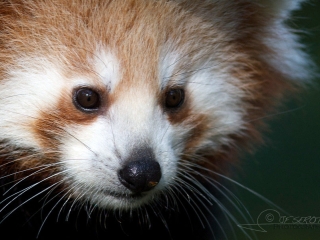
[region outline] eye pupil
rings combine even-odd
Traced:
[[[166,101],[165,103],[167,108],[177,108],[181,106],[184,100],[184,91],[181,89],[170,89],[166,94]]]
[[[75,102],[77,106],[81,108],[81,110],[90,111],[90,110],[94,110],[98,108],[100,104],[100,99],[99,94],[95,91],[91,89],[87,88],[80,88],[82,89],[78,89],[75,93]]]

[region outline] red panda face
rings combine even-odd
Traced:
[[[0,123],[1,161],[6,163],[9,147],[14,158],[10,166],[20,178],[25,171],[33,171],[33,177],[40,181],[49,182],[51,187],[63,191],[63,197],[109,209],[133,209],[158,200],[158,196],[165,194],[174,196],[174,191],[179,191],[185,179],[194,179],[193,174],[201,168],[209,168],[208,172],[218,169],[227,162],[234,162],[239,146],[247,147],[251,141],[259,141],[258,127],[262,125],[261,120],[283,93],[295,84],[288,79],[301,80],[307,76],[305,55],[298,49],[294,35],[282,24],[282,20],[299,3],[262,7],[264,1],[231,1],[222,4],[218,1],[131,1],[92,1],[88,3],[72,1],[11,1],[16,4],[1,3],[0,17],[0,60],[3,64],[0,68],[0,94],[1,116]]]

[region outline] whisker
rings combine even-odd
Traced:
[[[71,197],[72,194],[70,194],[61,207],[58,213],[56,221],[57,223],[59,220],[60,215],[63,209],[69,201],[70,201]]]
[[[56,207],[64,198],[72,189],[72,188],[70,189],[62,196],[61,197],[55,204],[49,212],[45,218],[42,222],[42,223],[39,229],[37,234],[37,238],[38,238],[43,227],[46,221],[52,212]],[[59,192],[58,194],[53,197],[49,202],[46,203],[48,203],[54,199],[54,198],[60,194]],[[56,188],[58,186],[57,184]],[[62,184],[62,181],[61,182]]]
[[[41,191],[28,199],[20,204],[6,215],[0,222],[1,225],[5,219],[6,219],[14,212],[19,208],[25,204],[26,203],[33,199],[39,195],[46,191],[54,186],[60,182],[57,182]],[[0,210],[0,211],[1,212],[3,209]]]
[[[66,221],[68,221],[71,213],[72,209],[77,201],[79,201],[79,199],[81,199],[89,190],[90,192],[90,189],[86,189],[88,190],[84,192],[76,197],[73,201],[72,205],[71,205],[69,210],[66,216]]]
[[[217,184],[229,193],[246,212],[252,221],[254,220],[248,210],[236,195],[231,192],[231,191],[218,181],[215,180],[196,171],[195,174],[203,179],[207,182],[224,196],[236,209],[239,213],[241,213],[244,220],[248,222],[247,218],[243,215],[241,210],[239,208],[232,200],[229,196],[218,187],[215,185]],[[184,168],[187,168],[188,171],[190,171],[190,173],[194,173],[194,168],[193,170],[192,166],[195,166],[195,164],[188,163],[183,165]],[[191,166],[189,167],[187,167],[187,165],[188,164]],[[187,174],[191,177],[192,177],[191,174]]]
[[[185,194],[181,194],[183,198],[187,201],[199,220],[201,225],[203,229],[205,229],[205,225],[202,220],[198,213],[194,207],[191,203],[192,199],[188,193],[182,188],[184,187],[180,187],[180,185],[178,189],[178,185],[174,185],[173,187],[179,192],[181,192]]]
[[[13,185],[6,191],[3,194],[3,196],[7,194],[10,190],[17,186],[18,184],[27,179],[39,173],[40,172],[41,172],[46,169],[51,168],[49,167],[54,166],[58,164],[56,163],[52,164],[48,164],[44,166],[46,167],[43,167],[40,169],[24,177],[17,182]]]
[[[232,179],[224,175],[210,169],[203,167],[199,165],[196,165],[192,167],[194,167],[205,171],[218,176],[234,184],[251,193],[261,199],[265,202],[279,210],[285,213],[287,212],[281,208],[274,203],[263,196],[255,191],[247,187]],[[210,162],[207,163],[210,164]]]
[[[0,165],[0,168],[2,168],[13,163],[14,163],[27,160],[27,159],[31,159],[39,155],[39,156],[43,156],[44,154],[48,154],[59,153],[56,151],[47,151],[43,152],[38,152],[30,154],[29,154],[26,156],[20,157],[14,160],[11,160],[5,163]],[[10,153],[2,154],[0,154],[0,157],[2,157],[4,158],[12,156],[12,151],[8,152]],[[0,179],[3,178],[1,175]]]
[[[29,190],[33,188],[43,182],[48,180],[49,179],[57,176],[68,171],[69,170],[64,170],[66,171],[62,171],[52,175],[46,178],[45,178],[38,182],[33,184],[28,187],[13,194],[0,202],[1,205],[4,201],[5,201],[12,197],[12,196],[17,195],[16,197],[15,197],[0,210],[0,212],[1,212],[16,199]]]
[[[192,223],[191,218],[188,211],[182,201],[177,195],[177,194],[174,190],[173,188],[172,190],[170,186],[170,192],[173,196],[174,201],[176,202],[175,207],[178,207],[179,206],[177,202],[177,201],[179,202],[181,207],[182,207],[188,218],[190,225],[192,229],[192,231],[194,231]],[[179,192],[180,192],[178,188],[177,187],[173,187]],[[177,208],[177,211],[179,211],[179,208]]]
[[[18,194],[23,191],[25,190],[21,190],[19,191],[14,193],[9,196],[0,202],[0,204],[1,204],[8,199]],[[29,175],[23,179],[22,180],[18,180],[18,183],[13,184],[16,185],[27,178],[31,175],[33,174],[31,174]],[[10,187],[10,189],[6,191],[3,195],[3,196],[11,190],[14,186]],[[43,170],[48,168],[49,167],[44,167],[46,168],[43,168],[36,172],[40,172],[43,171]],[[31,186],[27,187],[28,188]],[[15,182],[14,180],[13,182]]]
[[[153,208],[153,207],[157,210],[153,212],[155,212],[158,217],[159,215],[159,217],[161,221],[164,225],[167,230],[168,234],[169,232],[169,236],[172,240],[171,232],[170,234],[170,229],[167,223],[167,222],[161,212],[155,204],[154,205],[149,207]]]
[[[220,201],[202,185],[192,176],[189,173],[185,172],[183,173],[185,174],[183,177],[189,180],[194,184],[219,206],[223,211],[223,212],[227,214],[228,218],[230,218],[234,223],[238,225],[239,224],[238,221],[231,212],[227,209],[225,205]],[[221,190],[214,185],[213,185],[215,188],[216,189],[224,195],[242,216],[246,221],[247,222],[248,222],[247,218],[243,215],[241,210],[235,205],[231,199],[222,192],[221,191]],[[216,218],[209,209],[208,210],[206,206],[203,202],[198,196],[198,194],[195,194],[195,196],[202,204],[208,211],[211,216],[217,221],[218,221]],[[243,229],[243,233],[248,236],[251,240],[251,238]],[[219,223],[218,223],[219,225],[221,224]]]

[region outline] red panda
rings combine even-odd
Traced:
[[[235,221],[218,197],[219,182],[228,171],[228,165],[236,163],[240,151],[261,140],[260,130],[264,125],[263,119],[276,106],[286,93],[292,92],[310,79],[308,56],[304,53],[296,35],[285,23],[292,11],[300,7],[302,0],[122,0],[54,0],[0,0],[0,155],[2,190],[0,201],[1,233],[13,226],[16,232],[11,232],[10,239],[58,238],[63,239],[112,239],[115,232],[115,239],[147,239],[159,237],[163,239],[216,239],[215,228],[224,230],[213,208],[221,208],[228,219]],[[203,234],[202,227],[209,231]],[[93,221],[86,225],[88,219]]]

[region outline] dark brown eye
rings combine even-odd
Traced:
[[[95,91],[89,88],[82,88],[75,91],[74,101],[77,107],[81,108],[81,110],[88,111],[97,110],[100,105],[100,99],[99,94]]]
[[[184,90],[180,89],[170,89],[166,94],[165,104],[167,108],[177,108],[181,106],[184,100]]]

